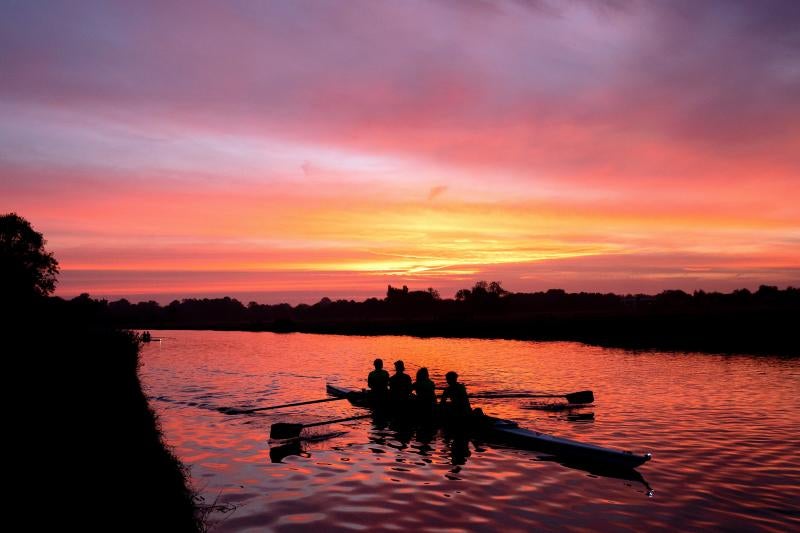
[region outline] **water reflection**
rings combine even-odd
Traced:
[[[395,467],[394,471],[406,471],[415,465],[420,466],[430,465],[436,457],[446,458],[450,467],[443,474],[446,479],[460,481],[464,479],[461,474],[463,468],[473,456],[473,449],[478,455],[486,450],[485,445],[478,439],[468,435],[463,432],[436,428],[432,426],[415,427],[409,424],[389,424],[385,417],[373,417],[371,430],[368,434],[369,450],[374,454],[382,455],[388,453],[386,448],[400,452],[394,460],[407,467]],[[555,463],[567,468],[587,473],[595,477],[623,480],[642,485],[648,497],[653,497],[654,490],[639,471],[634,469],[609,467],[596,463],[584,462],[547,455],[536,455],[536,460]],[[294,456],[312,460],[313,445],[346,435],[346,430],[319,434],[288,440],[270,440],[269,456],[272,463],[282,463],[287,457]],[[417,463],[404,454],[418,455],[422,460]]]
[[[450,472],[455,473],[459,473],[462,465],[466,464],[467,458],[471,456],[471,453],[469,447],[470,439],[463,435],[455,435],[457,436],[444,437],[444,442],[450,451],[451,463],[455,468]]]
[[[281,463],[286,457],[293,456],[302,456],[308,458],[312,455],[306,451],[304,446],[300,439],[295,439],[291,441],[270,445],[269,456],[272,463]]]
[[[796,461],[800,420],[800,360],[656,352],[640,354],[575,344],[461,339],[420,339],[408,337],[356,337],[204,331],[168,333],[171,342],[144,347],[141,377],[170,445],[190,468],[194,484],[208,502],[237,505],[236,513],[210,522],[214,531],[309,529],[338,531],[375,528],[376,524],[391,523],[395,528],[415,531],[452,530],[752,530],[787,531],[796,525],[800,464]],[[522,427],[615,448],[654,452],[655,459],[634,472],[598,471],[595,466],[564,464],[540,453],[468,441],[437,432],[362,421],[336,427],[339,437],[320,432],[309,440],[281,444],[266,439],[273,423],[288,420],[305,423],[351,416],[360,412],[343,401],[238,416],[219,411],[223,406],[260,407],[323,398],[327,381],[355,387],[364,387],[365,370],[376,356],[390,361],[399,358],[428,366],[433,381],[442,386],[445,372],[456,368],[472,393],[593,390],[596,397],[592,406],[569,409],[533,409],[527,398],[483,399],[474,403],[488,414],[514,420]]]
[[[569,422],[588,423],[594,422],[595,418],[595,414],[592,412],[588,413],[569,413],[561,415],[554,415],[555,418]]]
[[[655,491],[640,472],[634,469],[616,468],[612,468],[604,467],[595,463],[585,463],[549,456],[542,456],[538,460],[555,462],[565,467],[586,472],[593,476],[624,480],[640,484],[644,487],[646,495],[651,498],[654,495]]]
[[[286,457],[293,456],[300,456],[308,458],[312,455],[306,449],[307,444],[319,443],[347,435],[347,431],[333,431],[313,434],[291,439],[269,439],[269,452],[271,463],[281,463]]]

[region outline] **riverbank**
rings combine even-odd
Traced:
[[[484,316],[468,317],[366,319],[362,318],[316,320],[296,320],[287,318],[270,321],[240,322],[236,323],[205,320],[169,322],[147,322],[136,326],[151,329],[241,331],[266,331],[280,333],[304,333],[371,336],[378,335],[405,335],[423,338],[434,337],[550,341],[575,341],[608,348],[738,354],[800,356],[800,343],[794,333],[794,325],[800,318],[797,313],[753,311],[733,313],[637,314],[629,313],[607,314],[588,313],[582,314],[541,314],[525,316],[503,317]]]
[[[14,434],[13,444],[22,470],[18,489],[29,497],[37,525],[42,521],[56,525],[74,524],[83,530],[114,529],[181,531],[201,531],[202,527],[186,469],[164,443],[156,416],[148,404],[139,379],[139,340],[133,333],[109,328],[84,308],[52,299],[31,308],[6,313],[2,320],[11,347],[7,359],[15,389],[23,392],[11,417]]]
[[[569,315],[543,314],[536,317],[418,320],[375,322],[338,322],[280,323],[270,325],[270,330],[362,335],[384,335],[391,334],[410,335],[423,338],[434,337],[550,341],[575,341],[603,347],[640,350],[683,351],[718,353],[739,353],[755,355],[800,355],[800,344],[792,331],[797,315],[792,318],[778,313],[739,313],[711,315],[678,314],[670,315],[605,315],[599,314]]]

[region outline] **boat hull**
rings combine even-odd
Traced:
[[[551,435],[519,427],[516,422],[483,415],[476,420],[475,426],[483,437],[492,442],[496,442],[518,448],[543,452],[581,462],[594,463],[601,463],[607,466],[622,468],[635,468],[650,460],[651,454],[637,454],[627,451],[622,451]],[[328,394],[337,397],[346,397],[355,405],[361,407],[369,407],[369,397],[365,391],[356,391],[329,384],[326,387]]]

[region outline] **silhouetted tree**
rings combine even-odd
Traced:
[[[493,281],[489,284],[488,289],[489,293],[494,295],[498,297],[501,297],[507,294],[509,292],[502,288],[501,284],[502,282],[497,281]]]
[[[475,283],[472,290],[473,295],[487,293],[489,288],[489,284],[486,280],[482,280]]]
[[[477,282],[476,282],[472,289],[463,295],[465,300],[470,300],[480,305],[496,302],[499,298],[507,293],[502,287],[500,282],[494,281],[490,283],[486,281],[482,280]]]
[[[386,300],[391,302],[392,301],[401,301],[405,300],[409,293],[408,287],[404,285],[401,289],[395,288],[390,285],[387,288],[387,293]]]
[[[28,221],[14,213],[0,215],[0,297],[4,300],[17,300],[50,295],[54,291],[57,281],[56,277],[59,272],[58,263],[51,253],[47,252],[44,247],[46,242],[41,233],[35,231]]]
[[[425,291],[411,291],[405,285],[400,289],[388,285],[387,292],[386,302],[395,309],[407,311],[414,309],[418,311],[425,308],[430,308],[439,298],[438,292],[433,289],[429,289]]]

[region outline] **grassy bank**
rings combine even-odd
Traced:
[[[25,408],[14,410],[12,421],[16,430],[17,455],[22,458],[22,479],[18,487],[28,498],[27,504],[39,511],[32,518],[37,524],[46,523],[60,527],[71,525],[83,530],[196,531],[202,529],[185,468],[164,444],[157,418],[148,405],[139,380],[139,343],[134,334],[105,326],[97,316],[68,302],[50,300],[31,307],[4,314],[5,338],[11,341],[6,359],[23,395],[14,403]]]

